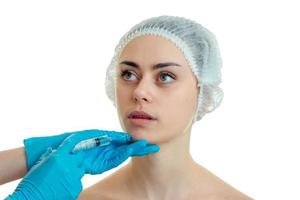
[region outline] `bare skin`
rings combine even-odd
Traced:
[[[190,147],[190,136],[192,128],[192,120],[195,113],[199,88],[197,88],[197,81],[182,53],[173,43],[159,36],[143,36],[134,39],[124,49],[120,57],[120,61],[132,61],[140,65],[140,70],[125,64],[118,65],[117,92],[117,107],[119,119],[123,130],[129,133],[136,139],[146,139],[150,142],[160,146],[160,152],[142,157],[132,157],[128,164],[96,184],[84,190],[78,199],[135,200],[162,200],[182,200],[199,199],[214,200],[221,199],[247,200],[252,199],[226,183],[193,160],[189,151]],[[149,125],[138,126],[130,122],[127,116],[132,110],[142,110],[158,118]],[[152,71],[152,66],[162,62],[175,62],[182,67],[170,66]],[[121,72],[126,69],[132,72],[124,76],[120,76]],[[162,72],[168,72],[175,76],[175,80]],[[168,77],[168,79],[161,78]]]
[[[0,166],[0,185],[8,182],[16,180],[23,177],[27,172],[26,159],[26,157],[24,147],[21,147],[12,149],[8,150],[2,151],[0,153],[0,161],[1,159]]]
[[[84,190],[79,196],[79,200],[95,199],[112,200],[147,200],[154,199],[158,200],[162,199],[183,200],[224,200],[251,200],[251,198],[237,190],[223,181],[203,167],[197,164],[191,167],[189,174],[193,174],[193,177],[186,177],[182,180],[178,180],[176,183],[166,184],[164,188],[168,188],[170,191],[165,191],[157,188],[157,191],[162,193],[151,197],[144,193],[143,184],[139,185],[135,184],[132,176],[135,176],[130,168],[132,167],[130,163],[125,166],[116,171],[116,172],[105,178],[96,184]]]

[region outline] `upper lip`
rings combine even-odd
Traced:
[[[139,111],[138,110],[131,112],[128,116],[128,118],[131,118],[135,116],[142,116],[151,118],[153,120],[157,119],[156,118],[152,116],[153,115],[147,113],[143,111]]]

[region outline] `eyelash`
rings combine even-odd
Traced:
[[[121,73],[121,77],[124,77],[124,75],[130,73],[130,74],[134,74],[136,73],[131,73],[131,71],[127,70],[122,70]],[[163,72],[160,74],[167,75],[173,79],[174,80],[176,80],[176,78],[174,77],[175,76],[170,73],[166,72]]]

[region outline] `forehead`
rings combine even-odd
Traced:
[[[183,66],[187,66],[187,62],[183,54],[179,48],[177,48],[175,44],[164,37],[151,35],[146,35],[142,36],[139,36],[130,41],[124,48],[120,55],[119,61],[128,60],[134,61],[142,64],[154,64],[160,62],[173,62],[178,63]]]

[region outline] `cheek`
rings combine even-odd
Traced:
[[[117,84],[116,89],[116,103],[119,105],[127,104],[127,103],[129,96],[130,91],[125,87],[121,85],[123,84]]]
[[[177,121],[181,121],[183,120],[188,121],[189,116],[193,114],[196,108],[197,94],[195,89],[195,91],[190,88],[186,87],[181,89],[178,92],[174,93],[168,97],[164,103],[164,104],[166,108],[165,113],[173,118],[173,120]]]
[[[124,113],[126,110],[129,104],[128,101],[129,101],[128,92],[126,89],[127,88],[122,88],[122,86],[117,85],[116,92],[116,97],[115,102],[116,100],[116,106],[119,119],[121,126],[124,127],[124,121],[123,116],[124,118]]]
[[[164,103],[164,108],[161,113],[163,113],[163,120],[161,124],[161,128],[166,131],[165,135],[174,136],[180,134],[184,133],[183,132],[189,124],[193,117],[196,109],[197,101],[197,96],[195,95],[195,91],[190,90],[186,89],[178,93],[168,97],[168,98]]]
[[[169,125],[173,124],[172,127],[177,127],[177,128],[181,127],[185,127],[189,122],[194,113],[196,108],[195,106],[196,100],[190,96],[188,96],[180,95],[182,96],[178,96],[177,99],[170,101],[165,105],[168,105],[168,109],[166,110],[165,111],[166,115],[169,115],[166,118]]]

